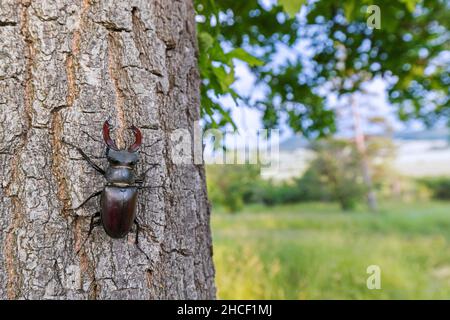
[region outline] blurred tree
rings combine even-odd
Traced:
[[[321,189],[332,195],[332,199],[339,202],[343,210],[351,210],[362,197],[363,195],[367,194],[367,185],[365,173],[359,169],[363,163],[371,167],[372,171],[371,182],[373,190],[387,179],[390,172],[387,163],[391,157],[393,150],[393,145],[383,138],[373,138],[368,140],[365,149],[364,160],[356,145],[350,141],[342,139],[332,139],[322,140],[315,143],[314,148],[317,153],[316,159],[311,163],[310,167],[303,177],[298,182],[299,186],[305,184],[305,178],[307,178],[308,188],[312,190],[318,190],[322,185]]]
[[[363,0],[349,0],[344,2],[326,1],[281,0],[277,3],[265,1],[196,0],[197,20],[200,49],[200,69],[203,80],[202,93],[202,112],[209,126],[222,127],[232,122],[229,108],[218,103],[217,97],[228,95],[262,111],[264,124],[267,128],[278,126],[280,118],[285,119],[293,130],[307,135],[322,136],[335,131],[335,117],[325,100],[326,92],[335,92],[340,96],[359,91],[366,82],[376,78],[385,79],[389,84],[388,89],[389,99],[397,108],[401,119],[419,118],[429,125],[441,118],[449,120],[449,37],[449,2],[442,0],[427,0],[377,1],[381,16],[381,29],[370,29],[367,20],[371,14],[366,11],[373,1]],[[250,92],[246,95],[239,95],[232,85],[235,80],[233,59],[238,59],[247,63],[255,77],[255,88],[263,89],[264,97],[259,99],[252,97]],[[289,59],[276,59],[281,48],[288,48],[296,57]],[[303,3],[301,14],[294,15]]]
[[[206,166],[208,194],[210,199],[213,204],[223,207],[228,211],[234,213],[242,209],[244,203],[249,202],[253,192],[260,183],[260,167],[256,165],[247,165],[210,165]]]
[[[359,168],[359,155],[356,150],[354,145],[345,140],[328,140],[318,142],[314,147],[317,153],[316,159],[312,162],[310,170],[316,172],[318,180],[316,183],[322,184],[330,186],[334,199],[339,202],[343,210],[352,210],[365,191],[365,188],[361,178],[360,171],[355,168]]]
[[[354,140],[355,146],[361,160],[360,163],[362,175],[367,189],[367,202],[369,207],[373,212],[377,211],[378,207],[377,195],[374,186],[373,181],[374,168],[372,168],[367,149],[366,135],[371,133],[376,134],[381,134],[388,139],[392,139],[393,127],[384,107],[377,104],[375,98],[380,98],[376,92],[365,89],[358,94],[354,93],[348,96],[347,99],[341,99],[336,106],[336,113],[339,125],[339,131],[346,135],[350,133]]]
[[[450,178],[448,177],[434,177],[432,178],[425,178],[419,179],[419,182],[429,188],[431,192],[433,198],[440,200],[450,200]]]
[[[227,211],[235,213],[242,209],[244,204],[253,203],[262,203],[268,206],[309,201],[338,201],[344,210],[351,210],[363,197],[367,191],[362,171],[358,169],[361,165],[361,156],[353,142],[346,139],[322,139],[313,145],[317,155],[302,177],[280,182],[269,180],[265,180],[260,177],[260,167],[256,165],[210,165],[206,166],[207,176],[207,183],[209,198],[214,206],[223,208]],[[377,190],[391,184],[398,177],[392,174],[389,164],[393,157],[394,146],[388,138],[369,137],[366,142],[366,160],[371,169],[373,188]]]

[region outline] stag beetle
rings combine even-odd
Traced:
[[[138,237],[140,226],[136,218],[136,213],[138,190],[145,188],[153,188],[155,187],[142,186],[146,173],[150,168],[137,178],[134,172],[135,166],[138,161],[138,150],[142,143],[142,135],[140,130],[134,126],[130,127],[135,136],[135,141],[127,150],[119,150],[114,141],[110,136],[110,124],[106,120],[103,125],[103,139],[107,146],[106,151],[106,155],[109,165],[106,171],[101,168],[97,165],[78,147],[65,141],[64,142],[74,147],[89,164],[92,168],[105,177],[106,183],[103,189],[92,194],[77,207],[71,210],[76,210],[82,207],[91,199],[100,195],[100,210],[92,216],[88,235],[84,243],[91,233],[94,227],[101,224],[106,233],[112,238],[123,238],[128,234],[134,224],[136,224],[136,244],[138,244]],[[95,221],[96,218],[100,220]]]

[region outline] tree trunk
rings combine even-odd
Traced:
[[[367,149],[366,145],[364,132],[361,126],[361,122],[359,110],[359,106],[356,101],[353,94],[351,97],[351,107],[354,125],[354,129],[356,149],[359,154],[360,158],[363,180],[366,186],[367,190],[367,203],[369,208],[372,212],[376,212],[378,209],[378,204],[376,194],[373,186],[372,177],[370,170],[369,160],[367,154]]]
[[[207,199],[203,166],[193,164],[175,165],[172,156],[171,131],[181,128],[187,129],[193,139],[194,121],[199,119],[199,76],[197,68],[194,12],[192,0],[114,0],[52,0],[40,1],[0,0],[0,298],[19,299],[209,299],[215,297],[214,276],[209,219],[210,213]],[[95,228],[86,242],[91,217],[99,208],[99,202],[93,199],[83,208],[74,212],[70,209],[78,205],[93,192],[102,189],[104,178],[90,168],[77,151],[63,140],[79,146],[102,167],[107,167],[101,135],[102,124],[108,117],[115,126],[115,138],[122,146],[131,141],[127,128],[132,124],[142,129],[144,139],[137,171],[142,173],[154,163],[159,164],[148,172],[145,184],[157,187],[140,191],[137,216],[142,228],[139,239],[143,253],[136,247],[134,231],[125,239],[114,240],[108,237],[101,227]]]

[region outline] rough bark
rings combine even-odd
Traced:
[[[199,75],[197,69],[194,13],[192,0],[80,0],[49,0],[41,1],[0,0],[0,299],[141,299],[214,298],[215,294],[208,206],[203,166],[193,164],[175,165],[172,160],[170,132],[183,127],[193,134],[194,123],[199,117]],[[141,191],[137,216],[143,228],[139,238],[144,254],[134,245],[135,233],[130,233],[127,239],[113,240],[99,226],[83,246],[91,215],[98,210],[98,199],[76,212],[70,211],[93,192],[102,188],[105,180],[87,165],[75,149],[64,143],[63,139],[79,146],[101,166],[107,166],[101,134],[102,122],[108,118],[117,127],[115,138],[123,145],[131,140],[126,128],[133,124],[142,129],[144,139],[138,171],[142,172],[153,163],[159,164],[147,174],[146,184],[160,187]]]

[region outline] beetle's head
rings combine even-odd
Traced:
[[[133,132],[135,136],[135,141],[128,149],[124,150],[119,150],[116,145],[115,141],[110,137],[110,125],[108,121],[105,121],[103,128],[103,136],[104,140],[107,145],[106,155],[109,162],[114,166],[124,166],[133,167],[138,161],[138,154],[137,152],[142,142],[142,135],[140,130],[134,126],[130,127]]]

